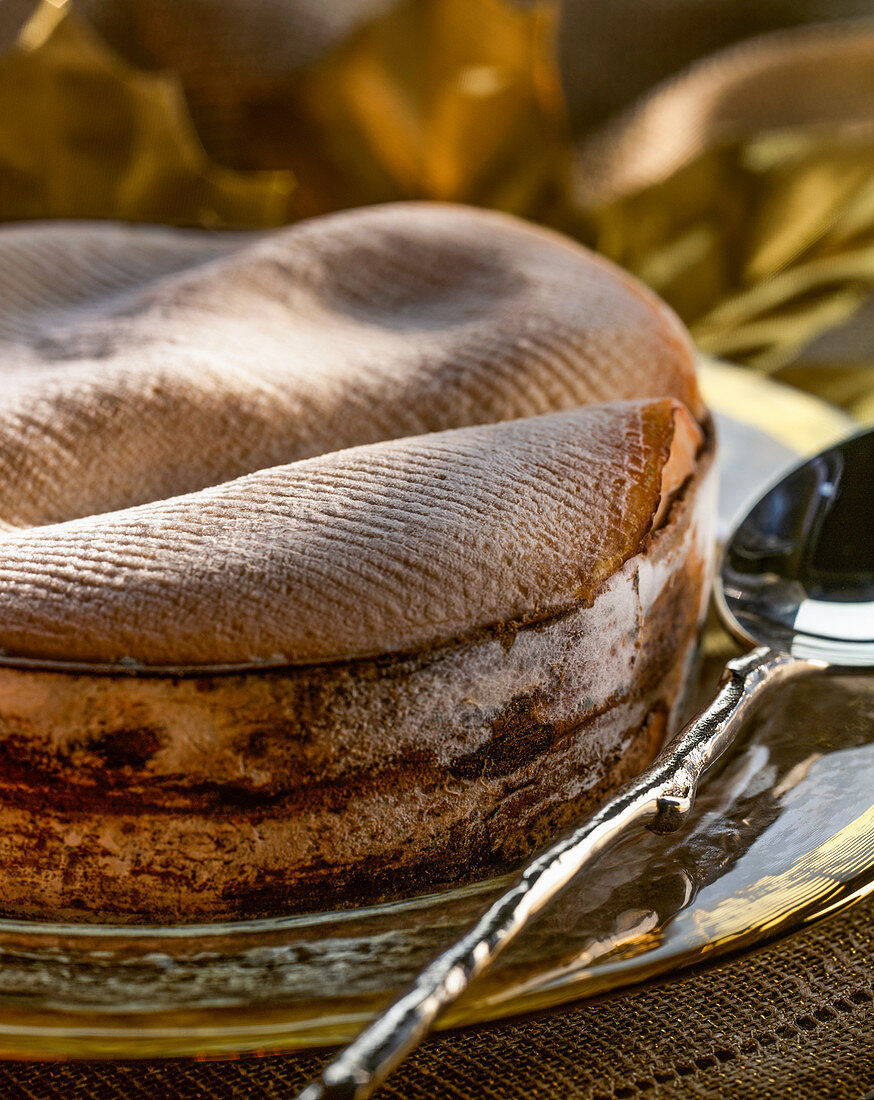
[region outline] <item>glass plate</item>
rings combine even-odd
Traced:
[[[671,837],[633,837],[603,860],[594,875],[568,889],[444,1018],[443,1027],[481,1022],[624,988],[774,937],[846,905],[874,888],[874,742],[874,679],[846,677],[791,685],[769,699],[720,771],[708,780],[685,827]],[[466,928],[511,879],[507,876],[459,889],[368,908],[260,921],[177,927],[88,926],[0,920],[0,1053],[10,1057],[138,1057],[276,1050],[345,1042],[414,976],[424,963]],[[727,512],[797,454],[785,433],[779,438],[730,416],[719,415]],[[812,447],[826,445],[843,427],[832,410],[824,410]],[[725,369],[717,367],[715,380],[705,369],[705,389],[718,410]],[[725,653],[702,667],[701,694],[711,687]]]

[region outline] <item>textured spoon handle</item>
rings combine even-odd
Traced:
[[[826,668],[762,647],[729,662],[714,701],[670,742],[650,767],[624,787],[592,817],[527,865],[518,883],[497,900],[468,933],[423,970],[408,991],[373,1022],[325,1068],[320,1078],[301,1093],[298,1100],[364,1100],[430,1031],[437,1018],[526,926],[531,918],[565,886],[638,825],[663,834],[677,829],[691,808],[701,776],[733,741],[763,687],[800,674]]]

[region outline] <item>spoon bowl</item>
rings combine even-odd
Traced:
[[[733,634],[747,644],[762,644],[799,658],[826,662],[836,667],[857,668],[874,665],[874,434],[868,430],[846,440],[798,466],[765,493],[738,526],[727,545],[715,592],[720,615]]]

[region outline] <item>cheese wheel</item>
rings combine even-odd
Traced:
[[[448,205],[404,203],[341,213],[268,234],[216,234],[90,223],[10,226],[0,234],[0,850],[13,873],[0,888],[0,909],[92,919],[196,919],[286,911],[417,889],[512,863],[646,762],[673,720],[706,596],[712,553],[712,440],[688,338],[672,312],[626,274],[558,235],[502,215]]]

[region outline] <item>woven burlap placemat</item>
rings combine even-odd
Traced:
[[[611,1000],[493,1026],[470,1029],[431,1039],[402,1066],[378,1094],[388,1100],[498,1100],[555,1100],[560,1097],[600,1100],[695,1097],[767,1100],[788,1097],[798,1100],[860,1100],[874,1089],[874,896],[844,912],[749,955]],[[211,1062],[184,1061],[124,1063],[6,1063],[0,1066],[0,1096],[33,1100],[151,1100],[155,1098],[283,1098],[293,1096],[327,1059],[325,1051]]]

